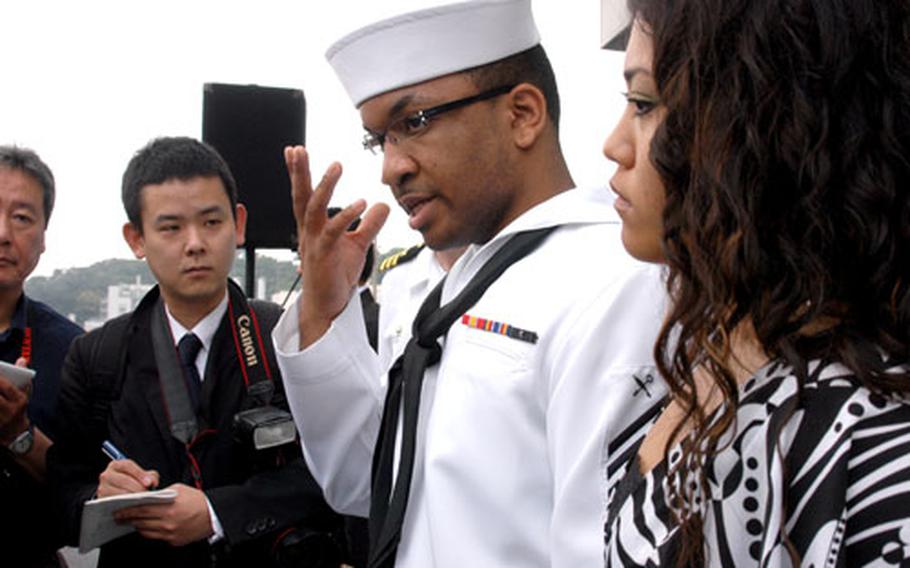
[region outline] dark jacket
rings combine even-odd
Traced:
[[[212,432],[198,438],[191,449],[202,473],[202,486],[223,527],[226,537],[213,547],[203,540],[180,548],[132,534],[103,546],[98,566],[133,567],[272,566],[272,550],[279,536],[295,526],[322,536],[339,529],[341,518],[330,510],[301,457],[298,443],[258,452],[235,441],[231,431],[234,413],[252,406],[237,361],[237,350],[226,314],[214,336],[202,388],[202,414]],[[157,288],[150,292],[133,313],[118,318],[74,341],[65,363],[58,407],[63,433],[48,456],[49,475],[58,485],[70,542],[77,543],[82,504],[96,492],[98,476],[108,463],[99,446],[107,438],[141,466],[159,471],[161,488],[177,482],[194,485],[185,446],[171,435],[163,400],[150,334],[150,317],[158,297]],[[270,335],[279,311],[273,305],[254,302],[276,388],[272,405],[287,409]]]
[[[27,297],[23,294],[17,305],[10,328],[0,335],[0,359],[13,364],[22,354],[24,337],[27,329],[31,331],[31,360],[29,366],[36,371],[28,407],[29,420],[53,440],[57,434],[52,424],[64,357],[72,340],[83,332],[81,328],[45,304]],[[0,517],[0,548],[9,557],[15,557],[17,568],[42,567],[55,564],[57,549],[64,544],[48,486],[33,479],[30,474],[21,468],[10,453],[0,449],[0,501],[3,505]]]

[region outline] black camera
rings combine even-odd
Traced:
[[[276,563],[280,568],[336,568],[341,565],[344,560],[341,547],[335,537],[330,533],[297,528],[289,532],[277,542],[273,549],[273,556]]]

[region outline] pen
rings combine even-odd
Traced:
[[[128,459],[126,455],[121,451],[109,440],[105,440],[102,444],[101,448],[104,453],[112,460],[123,460]]]

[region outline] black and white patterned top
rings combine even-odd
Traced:
[[[839,365],[810,364],[810,378],[798,397],[798,381],[788,366],[769,364],[743,385],[733,438],[706,464],[709,496],[706,503],[697,502],[704,517],[705,553],[709,566],[789,566],[793,564],[784,541],[784,534],[800,557],[802,567],[910,566],[910,401],[882,396],[860,385],[856,377]],[[605,528],[606,566],[674,566],[678,534],[664,499],[667,491],[665,462],[641,476],[636,453],[644,434],[660,410],[656,406],[651,415],[612,441],[607,474],[609,509]],[[678,450],[672,450],[669,463],[679,460]]]

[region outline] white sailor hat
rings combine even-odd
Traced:
[[[541,41],[531,12],[531,0],[471,0],[407,13],[369,25],[351,33],[336,42],[328,49],[326,56],[357,108],[365,101],[380,94],[500,60],[536,46]]]

